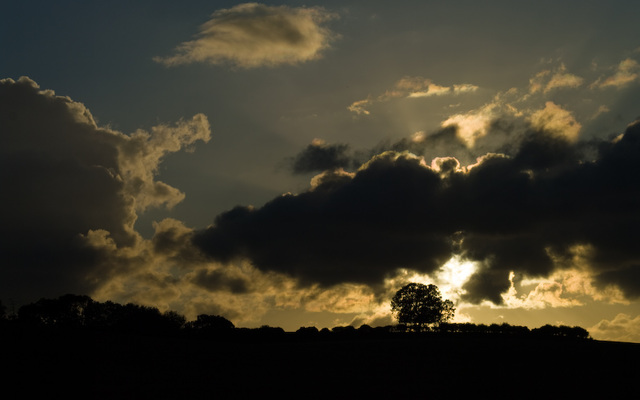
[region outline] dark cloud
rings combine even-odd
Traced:
[[[241,277],[230,276],[223,271],[219,270],[209,271],[202,269],[196,272],[196,275],[193,277],[192,282],[204,288],[209,291],[214,291],[227,290],[235,294],[241,294],[248,293],[250,290],[249,283]]]
[[[123,190],[123,183],[112,174],[117,168],[117,152],[107,132],[96,130],[90,114],[68,99],[39,92],[37,85],[25,78],[15,82],[4,79],[0,84],[0,123],[1,129],[0,164],[0,182],[2,182],[1,209],[3,223],[0,227],[2,268],[1,291],[15,298],[25,294],[40,296],[60,294],[50,291],[63,287],[70,291],[85,292],[90,286],[83,282],[86,265],[90,265],[96,255],[78,236],[90,229],[107,229],[122,243],[134,240],[124,227],[128,214],[127,200],[118,194]]]
[[[447,156],[455,157],[463,162],[471,161],[475,159],[463,141],[457,136],[457,126],[450,126],[428,134],[422,132],[418,133],[412,138],[404,138],[394,142],[388,141],[383,141],[369,150],[358,154],[361,161],[365,161],[372,157],[385,151],[392,151],[399,152],[408,151],[414,154],[421,155],[428,159],[432,159],[436,157]]]
[[[18,302],[67,293],[89,293],[102,283],[106,272],[100,266],[104,258],[104,250],[96,248],[87,235],[103,231],[112,248],[135,248],[142,240],[133,227],[138,212],[150,206],[171,205],[180,201],[184,195],[176,189],[154,179],[157,167],[163,155],[197,139],[208,140],[209,128],[205,116],[196,116],[193,120],[179,123],[176,127],[158,126],[150,134],[141,130],[130,136],[97,126],[88,109],[67,97],[57,96],[51,90],[42,90],[29,78],[24,77],[16,81],[9,79],[0,80],[0,213],[0,295]]]
[[[486,300],[501,303],[500,294],[508,289],[510,270],[521,276],[545,276],[564,265],[557,260],[569,259],[578,246],[590,249],[583,254],[600,285],[616,284],[630,297],[638,296],[640,255],[635,238],[639,220],[640,178],[640,123],[633,123],[619,139],[594,144],[574,143],[559,135],[531,130],[519,134],[508,155],[488,155],[464,170],[453,158],[443,158],[433,168],[408,152],[385,152],[373,158],[352,175],[328,174],[326,180],[318,179],[309,191],[296,195],[286,195],[273,200],[260,209],[241,207],[219,215],[212,226],[195,235],[195,243],[213,258],[222,261],[248,257],[259,269],[284,272],[298,278],[303,282],[330,285],[342,282],[379,283],[398,268],[409,268],[424,272],[433,272],[455,253],[480,263],[479,269],[466,284],[467,300],[477,303]]]
[[[295,174],[316,173],[338,169],[354,170],[372,158],[387,151],[400,152],[408,151],[413,154],[422,155],[429,159],[445,155],[467,162],[475,160],[475,156],[457,136],[457,128],[453,126],[428,134],[419,134],[413,138],[403,138],[394,142],[387,140],[382,141],[369,150],[350,151],[350,145],[341,143],[333,144],[327,144],[320,140],[315,140],[294,157],[287,159],[288,168]]]
[[[316,141],[308,146],[295,157],[289,160],[292,172],[296,174],[301,174],[313,172],[319,172],[341,168],[350,168],[355,162],[348,153],[349,146],[345,144],[335,144],[329,145]]]
[[[420,166],[419,159],[388,153],[371,161],[368,167],[352,179],[344,180],[338,185],[335,180],[319,184],[315,189],[296,196],[286,195],[273,200],[257,211],[246,207],[238,207],[217,217],[214,227],[200,233],[194,240],[205,252],[222,261],[230,261],[235,257],[248,257],[260,268],[288,273],[308,283],[317,282],[327,285],[348,281],[364,282],[373,284],[381,281],[392,269],[410,265],[422,271],[432,271],[447,259],[452,247],[445,232],[421,232],[420,223],[429,223],[430,216],[421,212],[419,204],[406,204],[402,200],[414,195],[429,199],[427,193],[438,190],[439,178],[435,173]],[[421,182],[421,187],[415,187],[413,182]]]

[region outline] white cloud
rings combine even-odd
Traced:
[[[248,3],[216,11],[208,22],[202,25],[195,40],[185,42],[177,47],[174,55],[167,57],[157,57],[153,60],[168,66],[201,62],[216,64],[228,63],[243,68],[252,68],[264,66],[274,66],[284,64],[296,64],[316,59],[321,56],[321,52],[329,47],[330,43],[336,36],[322,24],[337,16],[318,7],[307,7],[294,8],[286,6],[271,6],[254,3]]]

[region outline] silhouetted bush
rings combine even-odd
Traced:
[[[109,301],[97,302],[87,296],[67,294],[55,299],[42,299],[20,308],[15,318],[10,319],[6,318],[6,309],[0,302],[0,320],[4,326],[10,325],[30,329],[52,329],[104,331],[125,334],[165,335],[170,334],[185,333],[203,338],[211,337],[220,339],[243,338],[266,340],[283,340],[287,338],[310,340],[357,340],[369,338],[396,338],[400,335],[408,335],[427,338],[436,335],[483,335],[521,337],[588,339],[590,334],[583,328],[577,327],[545,325],[531,330],[524,326],[516,326],[506,323],[489,325],[468,323],[441,323],[423,332],[416,332],[408,328],[405,324],[391,325],[373,328],[365,324],[357,329],[353,326],[337,326],[333,328],[300,327],[294,334],[288,335],[282,328],[265,325],[254,329],[236,328],[232,322],[222,316],[203,314],[198,315],[196,320],[187,322],[185,317],[174,311],[161,312],[156,308],[129,303],[124,305]]]
[[[317,327],[313,326],[309,327],[301,327],[295,332],[297,337],[308,338],[314,338],[318,336],[319,335],[319,331]]]
[[[0,320],[5,320],[6,318],[6,306],[3,305],[2,301],[0,301]]]
[[[196,321],[191,321],[186,324],[186,328],[204,332],[213,333],[227,332],[235,328],[234,324],[230,321],[224,317],[217,315],[213,315],[201,314],[197,316]]]
[[[272,337],[279,337],[285,334],[285,332],[283,328],[279,327],[273,327],[266,325],[264,325],[259,328],[257,328],[257,330],[260,335]]]
[[[356,333],[356,331],[355,327],[351,326],[337,326],[331,329],[331,331],[334,336],[341,338],[351,338],[355,337]]]
[[[357,330],[359,334],[364,335],[370,334],[373,332],[373,328],[370,326],[366,324],[362,324]]]
[[[585,339],[589,338],[589,333],[584,328],[578,327],[571,327],[562,325],[558,326],[553,326],[548,324],[541,327],[533,329],[532,333],[541,337],[560,337],[578,339]]]
[[[93,301],[90,297],[68,294],[55,299],[47,299],[43,298],[34,303],[21,307],[18,312],[18,319],[23,325],[34,327],[79,328],[85,327],[85,310]]]
[[[25,327],[40,328],[82,329],[103,330],[131,333],[160,333],[164,334],[178,332],[185,323],[185,317],[173,311],[161,313],[157,308],[137,305],[131,303],[123,305],[109,301],[102,303],[94,301],[90,297],[70,294],[66,294],[56,299],[41,299],[36,302],[21,307],[18,312],[18,322]]]

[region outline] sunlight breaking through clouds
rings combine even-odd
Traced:
[[[477,110],[472,111],[464,114],[456,114],[451,116],[440,124],[444,128],[452,126],[457,126],[457,135],[468,147],[472,148],[477,140],[487,135],[490,124],[496,115],[494,111],[497,106],[494,104],[490,103]]]

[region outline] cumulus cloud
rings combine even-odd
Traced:
[[[534,128],[561,135],[570,140],[575,141],[579,136],[581,125],[575,118],[572,113],[564,109],[560,106],[548,100],[545,104],[544,109],[538,110],[532,113],[529,119]]]
[[[261,271],[274,271],[294,278],[304,285],[329,287],[344,283],[379,285],[403,268],[432,275],[454,256],[473,262],[476,268],[464,285],[464,300],[475,303],[487,301],[501,304],[512,283],[512,273],[519,277],[548,277],[557,271],[570,268],[577,246],[589,247],[591,251],[581,253],[581,260],[595,288],[605,291],[614,286],[630,299],[638,296],[637,278],[640,255],[632,237],[640,217],[634,199],[638,198],[640,123],[634,123],[615,141],[603,141],[595,144],[596,160],[584,157],[585,144],[546,130],[531,129],[507,154],[487,155],[472,166],[464,166],[449,158],[432,163],[410,153],[389,151],[375,156],[351,175],[345,174],[317,183],[313,189],[296,195],[289,194],[274,199],[260,208],[238,207],[218,216],[212,226],[195,234],[194,243],[216,262],[225,263],[248,260]],[[549,304],[560,304],[566,287],[547,281],[532,296]]]
[[[254,68],[264,66],[275,66],[283,64],[296,64],[317,59],[336,37],[324,24],[329,20],[337,16],[319,7],[303,7],[271,6],[255,3],[247,3],[216,11],[207,22],[200,27],[198,35],[193,40],[185,42],[178,46],[172,56],[154,58],[154,60],[167,66],[172,66],[197,62],[216,64],[228,63],[241,68]]]
[[[2,206],[0,290],[17,301],[35,296],[57,296],[64,292],[88,293],[102,284],[101,274],[108,272],[99,267],[101,251],[93,244],[99,237],[121,250],[136,248],[142,239],[134,229],[138,213],[149,207],[176,205],[184,196],[179,190],[155,179],[163,156],[199,141],[209,141],[210,128],[205,115],[196,115],[191,120],[155,127],[149,132],[140,130],[130,135],[97,126],[88,109],[82,104],[48,90],[41,90],[34,81],[24,77],[18,80],[4,79],[0,81],[0,171],[0,179],[3,187],[1,201]]]
[[[518,286],[522,286],[519,291],[516,287],[516,275],[512,272],[509,276],[510,286],[507,292],[502,294],[504,304],[510,308],[539,309],[550,307],[571,307],[583,305],[584,303],[576,297],[584,296],[590,290],[589,276],[582,277],[574,270],[561,270],[546,278],[522,279],[518,281]],[[531,290],[522,290],[522,287],[533,286]]]
[[[143,238],[133,228],[138,215],[151,207],[172,207],[185,196],[181,191],[157,180],[157,171],[165,155],[210,139],[210,126],[204,115],[127,134],[98,126],[88,109],[82,104],[48,90],[42,90],[29,78],[21,78],[17,81],[6,79],[0,81],[0,178],[3,188],[0,194],[2,222],[0,231],[0,293],[18,304],[34,301],[41,297],[56,297],[65,293],[82,293],[100,301],[132,302],[180,312],[191,319],[202,313],[223,315],[237,323],[255,324],[270,307],[288,307],[345,313],[364,312],[375,302],[371,289],[363,285],[336,284],[330,291],[320,286],[302,287],[295,279],[282,273],[258,269],[246,260],[227,265],[203,256],[201,249],[192,244],[195,232],[178,220],[167,219],[154,223],[155,232],[151,238]],[[337,169],[315,177],[319,192],[352,178],[353,174]],[[299,164],[311,169],[330,165],[310,156]],[[316,140],[312,146],[331,147]]]
[[[594,326],[588,329],[591,335],[594,339],[603,340],[633,342],[640,343],[640,316],[634,317],[620,312],[613,320],[603,320]]]
[[[106,231],[92,230],[83,236],[86,243],[98,254],[90,277],[97,282],[90,296],[101,301],[110,300],[125,303],[130,302],[157,307],[162,310],[176,310],[191,320],[201,313],[222,315],[239,323],[258,320],[278,292],[290,292],[294,286],[290,279],[259,271],[247,263],[237,263],[232,266],[223,266],[205,259],[192,244],[193,230],[179,221],[172,219],[165,219],[155,224],[155,232],[151,240],[138,240],[134,246],[125,247],[117,245]]]
[[[172,207],[184,199],[184,194],[164,183],[153,180],[159,165],[165,155],[169,153],[178,151],[190,145],[199,140],[206,142],[210,140],[210,127],[206,115],[198,114],[188,121],[182,120],[173,125],[159,125],[151,128],[150,132],[139,130],[131,134],[119,147],[119,154],[118,161],[126,192],[136,199],[136,211],[143,211],[152,206],[163,206]]]
[[[360,115],[370,115],[368,108],[373,104],[399,98],[423,98],[435,96],[455,95],[477,91],[478,86],[470,84],[455,84],[451,86],[442,86],[435,83],[432,80],[421,77],[416,77],[406,76],[397,81],[392,88],[377,96],[355,101],[346,108],[350,111]]]

